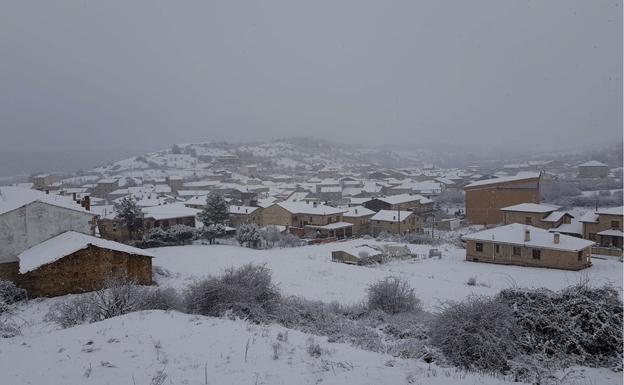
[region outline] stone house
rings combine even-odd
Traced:
[[[409,194],[404,194],[394,195],[383,197],[378,197],[367,201],[363,203],[365,207],[373,211],[388,210],[408,210],[420,214],[428,214],[432,212],[434,207],[434,201],[418,194]]]
[[[470,261],[536,267],[543,267],[573,270],[579,270],[591,266],[591,248],[594,242],[570,236],[553,233],[541,228],[515,223],[482,231],[461,237],[466,243],[466,260]]]
[[[501,208],[503,215],[503,224],[519,223],[533,226],[545,229],[551,229],[556,228],[564,224],[570,224],[574,217],[570,214],[566,212],[557,210],[561,207],[551,205],[531,203],[523,203],[515,205]]]
[[[343,221],[353,224],[353,229],[352,227],[353,234],[359,236],[367,234],[371,234],[371,229],[370,220],[373,215],[375,215],[374,211],[370,210],[363,206],[357,206],[353,207],[350,207],[348,211],[343,214]]]
[[[464,186],[466,211],[466,219],[473,224],[490,225],[503,223],[503,215],[502,208],[522,203],[539,203],[539,189],[541,173],[522,173],[511,177],[502,177],[477,181]]]
[[[259,207],[243,206],[239,206],[229,205],[229,225],[233,227],[237,227],[244,223],[253,223],[261,227],[263,223],[262,217],[262,213],[263,209]]]
[[[609,173],[609,169],[608,165],[598,161],[593,160],[584,163],[577,166],[578,174],[578,178],[596,179],[597,178],[606,178]]]
[[[370,218],[371,235],[376,236],[383,232],[387,232],[393,234],[404,234],[423,231],[423,224],[421,218],[411,211],[385,210],[381,210]]]
[[[68,197],[48,194],[34,190],[16,187],[0,187],[0,279],[12,279],[17,274],[19,262],[18,255],[25,250],[66,231],[71,230],[84,233],[93,234],[95,227],[95,215]]]
[[[152,254],[147,251],[73,231],[68,231],[47,240],[24,251],[18,256],[19,262],[19,273],[15,279],[16,284],[26,290],[31,297],[45,296],[49,297],[97,290],[103,286],[107,279],[116,276],[121,276],[132,280],[139,284],[148,285],[152,283]]]
[[[623,246],[623,241],[624,207],[614,207],[610,208],[600,209],[598,211],[584,215],[580,220],[582,226],[583,238],[596,242],[602,247],[612,247],[622,250]]]
[[[278,202],[264,209],[262,215],[264,225],[278,225],[290,227],[303,228],[308,225],[320,226],[343,221],[343,214],[345,210],[321,204],[314,202],[310,203],[300,202]]]

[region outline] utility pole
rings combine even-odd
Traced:
[[[400,236],[401,234],[401,227],[400,210],[400,205],[399,205],[397,210],[398,226],[398,232]]]

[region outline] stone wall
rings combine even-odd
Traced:
[[[89,247],[25,274],[21,274],[17,277],[16,284],[27,290],[30,296],[35,297],[44,296],[48,297],[92,291],[101,288],[106,279],[114,275],[126,276],[139,284],[148,285],[152,283],[152,262],[150,257],[130,254],[89,246]]]
[[[528,180],[523,180],[479,186],[465,188],[466,198],[466,217],[468,221],[474,224],[490,225],[503,223],[503,216],[501,208],[522,203],[539,203],[539,178],[532,178]]]

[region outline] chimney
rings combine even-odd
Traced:
[[[317,207],[317,203],[315,200],[313,203],[313,207]]]
[[[46,195],[49,195],[49,189],[46,189],[45,192]]]
[[[355,214],[358,214],[358,210],[356,207],[355,212]]]
[[[560,242],[560,234],[559,232],[555,232],[553,238],[554,244],[559,244]]]
[[[525,228],[525,232],[524,239],[525,242],[529,242],[531,239],[530,234],[530,230],[527,228]]]
[[[72,196],[74,202],[77,202],[77,199],[76,192],[74,192],[73,191]]]

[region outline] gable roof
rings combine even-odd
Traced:
[[[259,207],[245,206],[238,206],[233,205],[229,206],[229,213],[232,214],[251,214],[257,210],[259,209]]]
[[[553,233],[547,230],[531,226],[515,223],[507,225],[494,228],[463,236],[461,239],[487,242],[502,243],[539,248],[543,248],[568,251],[579,251],[591,246],[595,243],[594,242],[579,238],[565,235],[560,235],[560,243],[554,244],[554,237]],[[525,241],[525,230],[530,230],[530,241]]]
[[[601,209],[595,212],[598,214],[613,215],[624,215],[624,206],[620,206],[618,207],[613,207]]]
[[[350,207],[348,211],[343,214],[344,217],[361,217],[375,214],[375,212],[363,206],[356,206],[354,207]]]
[[[549,214],[549,215],[542,219],[543,222],[557,222],[566,215],[572,218],[575,218],[570,213],[563,211],[554,211]]]
[[[401,222],[402,221],[413,215],[413,211],[408,211],[386,210],[381,210],[375,214],[371,219],[372,220],[390,222],[399,222],[399,217]]]
[[[281,207],[294,214],[326,215],[340,214],[346,211],[345,209],[341,209],[334,207],[326,205],[320,204],[315,204],[317,205],[307,203],[305,202],[298,201],[294,202],[280,202],[276,204]]]
[[[579,165],[577,166],[580,167],[607,167],[609,166],[601,162],[595,160],[591,160],[591,161],[586,162]]]
[[[502,211],[522,212],[541,213],[551,213],[559,209],[560,206],[532,203],[522,203],[506,207],[499,209]]]
[[[407,194],[390,195],[392,196],[381,197],[375,198],[392,205],[406,203],[410,202],[417,201],[422,204],[433,202],[433,201],[421,195],[417,194]]]
[[[56,261],[64,257],[86,248],[91,245],[99,248],[123,252],[130,254],[153,257],[153,254],[147,251],[112,241],[72,231],[67,231],[34,246],[24,251],[18,255],[19,263],[19,271],[22,274],[35,270],[42,266]]]
[[[201,210],[190,208],[180,203],[173,203],[171,204],[166,204],[158,206],[144,207],[142,210],[147,218],[154,218],[155,220],[159,220],[175,218],[186,217],[195,217]]]
[[[73,201],[71,197],[52,194],[47,194],[43,192],[31,189],[11,186],[0,187],[0,214],[4,214],[34,202],[40,202],[59,207],[92,215],[96,214],[86,210],[77,203]]]

